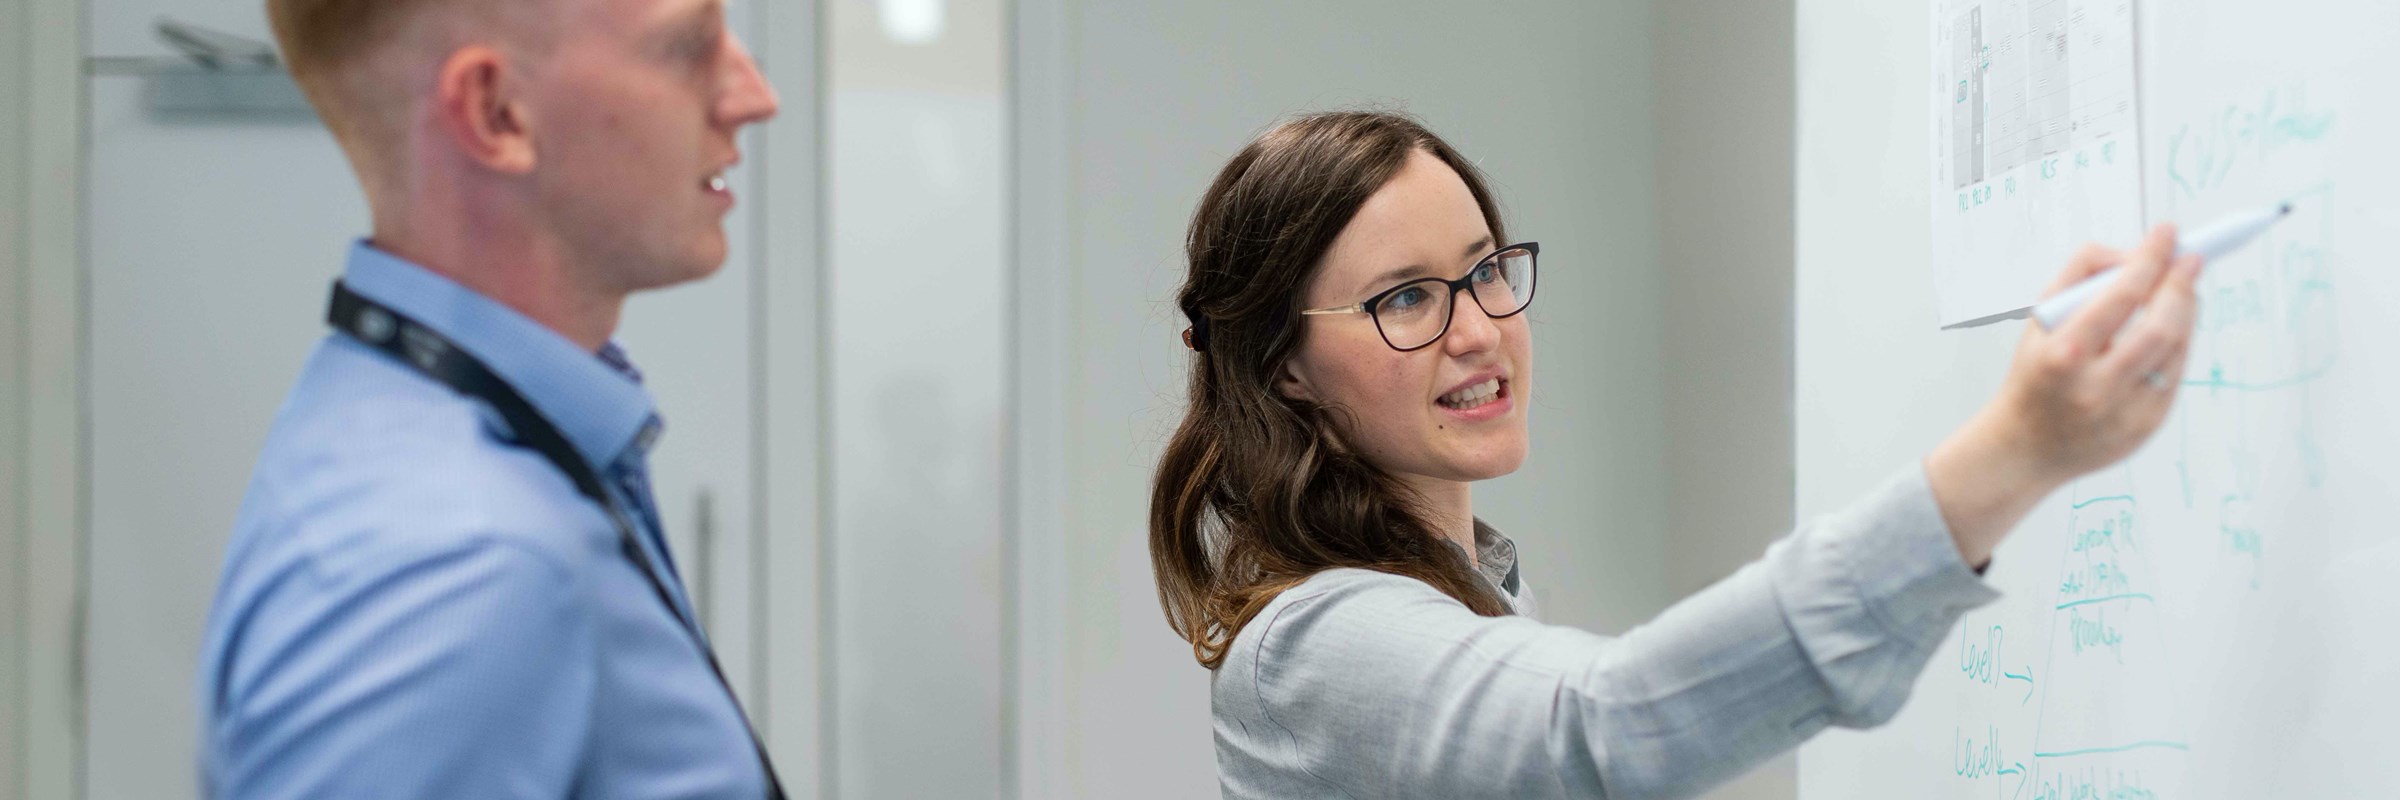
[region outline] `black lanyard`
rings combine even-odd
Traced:
[[[366,345],[385,352],[421,374],[467,396],[484,401],[500,414],[512,431],[515,444],[540,454],[574,483],[577,491],[603,508],[619,533],[621,549],[636,566],[664,605],[693,638],[744,724],[768,780],[769,800],[784,800],[786,796],[767,754],[730,687],[708,642],[682,615],[669,590],[638,541],[636,530],[594,469],[575,450],[560,431],[505,380],[441,334],[396,311],[355,293],[339,281],[335,282],[327,320],[337,330]]]

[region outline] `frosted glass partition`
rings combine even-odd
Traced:
[[[822,776],[831,797],[994,797],[1002,794],[1002,426],[1005,331],[1003,31],[998,3],[930,0],[836,0],[827,4],[826,197],[832,468],[830,774]]]
[[[91,106],[87,207],[89,470],[88,608],[83,641],[85,798],[186,798],[196,796],[199,719],[192,688],[204,623],[233,521],[266,430],[309,350],[323,333],[321,304],[350,238],[365,229],[366,210],[330,137],[310,121],[162,119],[146,110],[140,77],[100,76],[87,79]]]

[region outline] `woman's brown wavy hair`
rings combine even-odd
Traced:
[[[1414,152],[1429,153],[1453,169],[1472,193],[1496,242],[1508,241],[1494,200],[1477,168],[1415,120],[1391,112],[1316,113],[1282,122],[1250,143],[1219,173],[1196,210],[1187,235],[1188,275],[1176,299],[1193,326],[1186,336],[1194,348],[1186,416],[1164,450],[1153,488],[1149,526],[1153,567],[1168,623],[1189,642],[1200,664],[1214,670],[1241,629],[1277,594],[1323,570],[1341,567],[1370,569],[1418,579],[1486,616],[1505,615],[1509,608],[1461,551],[1429,523],[1416,493],[1340,444],[1334,421],[1344,410],[1282,395],[1275,382],[1301,341],[1302,296],[1333,242],[1366,201],[1396,175]]]

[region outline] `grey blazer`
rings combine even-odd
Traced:
[[[1537,622],[1521,600],[1517,617],[1483,618],[1419,581],[1366,570],[1330,569],[1286,591],[1243,628],[1211,681],[1215,739],[1223,794],[1229,798],[1657,798],[1694,796],[1796,745],[1827,726],[1870,727],[1895,715],[1931,653],[1963,613],[1998,597],[1961,560],[1920,468],[1911,468],[1845,511],[1803,527],[1769,548],[1763,558],[1618,638]],[[1495,574],[1494,548],[1506,538],[1478,531],[1486,574],[1513,599],[1526,594],[1514,575],[1514,546],[1507,546],[1505,574]]]

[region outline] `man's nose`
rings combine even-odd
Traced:
[[[753,57],[736,37],[730,40],[725,91],[721,94],[716,114],[721,125],[736,128],[765,121],[774,117],[779,112],[779,101],[775,91],[758,67]]]

